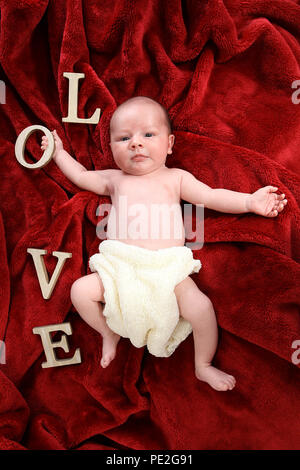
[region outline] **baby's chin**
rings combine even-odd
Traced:
[[[165,167],[165,165],[163,164],[158,166],[152,165],[149,166],[147,161],[143,161],[145,162],[137,162],[134,164],[125,168],[120,168],[124,173],[137,176],[141,176],[156,172]]]

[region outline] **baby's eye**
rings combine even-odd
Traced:
[[[153,133],[149,132],[148,132],[144,135],[147,137],[152,137],[153,135]]]
[[[124,140],[130,139],[126,136],[120,138],[121,141],[126,141]]]

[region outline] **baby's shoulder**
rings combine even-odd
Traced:
[[[102,175],[104,175],[110,177],[116,176],[120,173],[122,173],[122,171],[118,169],[104,169],[102,170],[96,170],[96,172]]]
[[[105,169],[103,170],[96,170],[96,172],[102,177],[100,178],[105,178],[109,183],[113,182],[122,175],[122,171],[118,169]]]
[[[187,171],[179,168],[170,168],[168,169],[172,172],[170,174],[174,175],[174,177],[178,178],[180,182],[181,181],[183,177],[184,178],[192,174]]]

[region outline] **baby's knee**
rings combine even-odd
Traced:
[[[73,304],[84,295],[84,290],[83,283],[80,278],[73,282],[70,292],[70,297]]]
[[[71,300],[73,304],[79,301],[87,300],[91,300],[99,302],[104,302],[104,288],[102,282],[97,274],[93,272],[93,274],[88,275],[78,279],[72,284],[70,294]]]
[[[190,300],[189,316],[193,319],[196,320],[200,318],[202,314],[206,316],[206,315],[215,313],[214,312],[214,310],[213,305],[211,301],[206,295],[201,292],[199,292],[199,294],[194,296],[194,298]]]
[[[205,312],[212,311],[214,311],[214,308],[212,302],[205,294],[201,293],[201,296],[199,296],[197,304],[198,304],[199,309],[200,309]]]

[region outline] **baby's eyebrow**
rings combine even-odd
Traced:
[[[112,135],[117,136],[124,135],[122,134],[127,134],[132,132],[132,130],[128,129],[120,129],[122,130],[117,130],[112,132]],[[149,126],[145,126],[142,130],[142,132],[157,131],[158,131],[158,129],[157,127],[152,125],[147,125]]]

